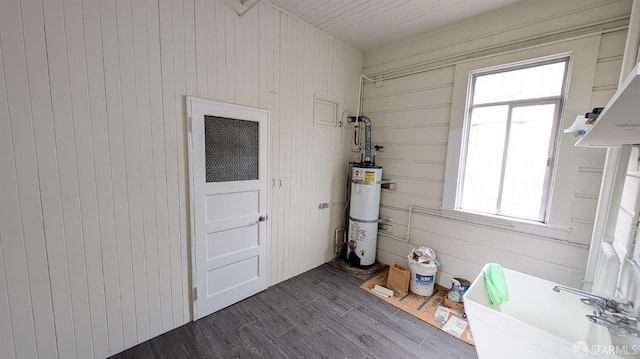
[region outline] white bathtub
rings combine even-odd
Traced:
[[[551,289],[558,284],[505,268],[504,272],[509,294],[509,302],[494,306],[489,304],[482,273],[478,276],[464,296],[464,303],[478,355],[480,359],[517,358],[558,358],[599,357],[616,358],[616,356],[594,355],[602,352],[590,348],[606,348],[612,346],[608,330],[602,326],[591,323],[585,318],[585,314],[592,314],[594,308],[582,303],[579,296],[564,292],[555,292]]]

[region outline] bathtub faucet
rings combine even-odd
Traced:
[[[633,303],[629,301],[625,302],[619,302],[613,299],[595,295],[591,293],[564,286],[556,286],[552,289],[556,292],[563,291],[581,296],[580,301],[596,308],[593,315],[586,315],[587,320],[597,324],[602,325],[614,331],[620,335],[640,337],[640,320],[633,310]]]
[[[633,314],[633,304],[631,301],[623,302],[619,302],[613,299],[597,295],[584,291],[569,287],[561,286],[555,286],[552,291],[558,292],[563,291],[584,297],[580,299],[583,303],[596,307],[599,314],[610,314],[615,313],[629,316]]]
[[[555,286],[552,291],[559,292],[564,291],[570,293],[585,297],[596,300],[606,300],[608,299],[593,294],[588,292],[579,290],[574,288],[562,286]]]

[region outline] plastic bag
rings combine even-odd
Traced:
[[[416,264],[439,264],[436,260],[436,254],[431,248],[427,247],[419,247],[413,249],[409,255],[409,260],[413,260]]]

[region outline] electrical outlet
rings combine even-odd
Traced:
[[[318,207],[320,209],[324,209],[329,208],[329,203],[320,203]]]

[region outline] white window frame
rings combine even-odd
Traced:
[[[557,145],[556,141],[558,136],[560,118],[566,95],[566,89],[568,78],[568,67],[571,60],[570,56],[559,56],[544,59],[515,64],[507,64],[498,68],[482,69],[470,72],[470,76],[468,102],[465,121],[463,148],[461,152],[461,165],[463,169],[460,173],[460,180],[458,184],[455,208],[460,207],[464,191],[463,184],[465,175],[464,170],[466,163],[467,144],[469,139],[469,133],[471,126],[471,115],[473,110],[478,108],[503,105],[508,106],[508,114],[507,127],[509,129],[513,110],[518,107],[553,104],[555,108],[548,149],[549,167],[545,173],[542,204],[537,220],[521,218],[500,214],[494,216],[501,218],[546,223],[548,222],[551,180],[555,171],[555,158],[557,154]],[[477,104],[473,104],[473,99],[475,94],[477,77],[482,76],[503,73],[552,64],[564,62],[565,66],[560,94],[555,96],[530,98]],[[504,151],[505,158],[510,134],[508,130]],[[503,158],[502,171],[502,176],[504,176],[506,162]],[[502,196],[503,188],[502,183],[499,189],[499,197]],[[480,214],[495,215],[489,213],[473,212]],[[497,204],[498,213],[500,206],[500,200]]]
[[[582,156],[580,148],[574,147],[575,139],[569,135],[562,135],[562,131],[557,131],[555,162],[553,166],[548,205],[544,223],[502,216],[466,211],[457,208],[458,195],[461,185],[464,163],[465,143],[469,108],[472,88],[470,85],[475,71],[497,69],[554,59],[569,57],[567,72],[566,96],[559,122],[560,129],[569,127],[576,117],[591,108],[591,98],[600,42],[600,35],[588,37],[539,46],[458,63],[455,67],[451,111],[443,191],[442,212],[444,216],[479,224],[514,230],[519,232],[557,239],[566,240],[571,232],[571,218],[576,188],[576,181]]]

